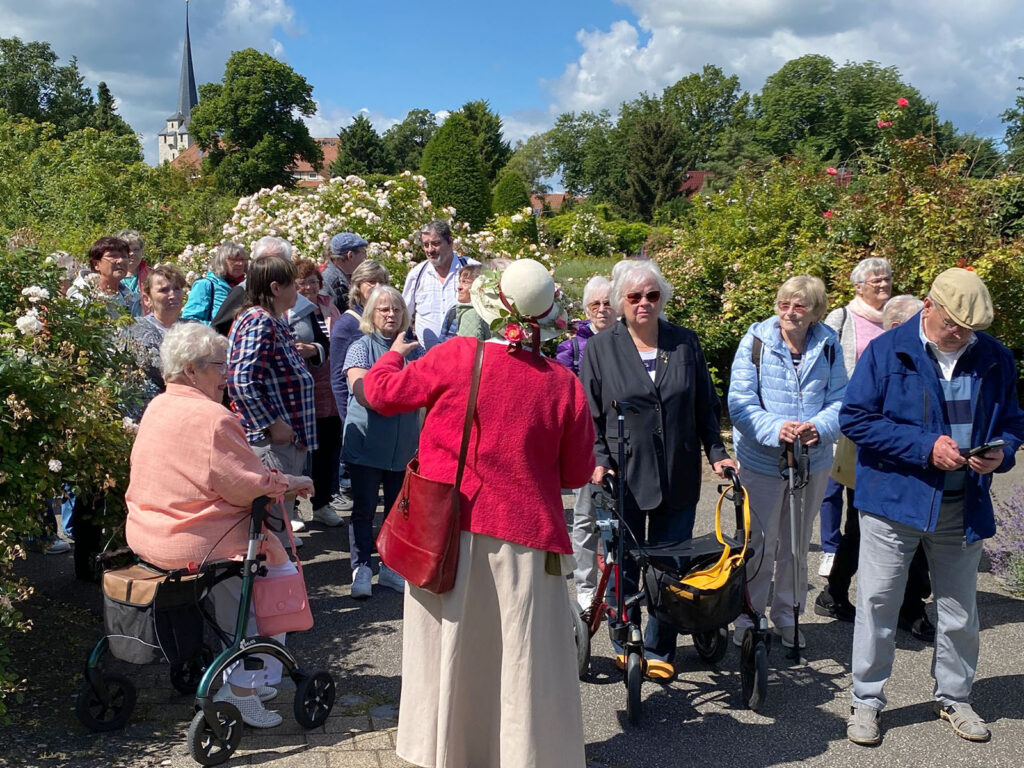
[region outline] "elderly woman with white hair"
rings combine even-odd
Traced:
[[[573,552],[576,563],[574,574],[576,597],[582,612],[589,619],[588,613],[599,579],[597,552],[599,537],[593,510],[593,488],[589,485],[574,491],[575,498],[572,531]],[[598,275],[590,278],[585,285],[582,297],[585,319],[577,325],[575,333],[568,339],[558,344],[556,360],[578,376],[584,351],[589,340],[595,335],[610,328],[614,323],[616,317],[611,305],[611,282],[604,276]]]
[[[832,447],[839,435],[838,413],[848,380],[834,330],[819,322],[826,312],[827,300],[824,284],[818,277],[801,275],[789,278],[778,290],[775,303],[777,314],[752,325],[739,344],[733,363],[728,402],[741,481],[748,491],[751,509],[761,524],[753,529],[750,543],[759,554],[748,563],[748,589],[751,605],[758,614],[764,612],[775,576],[771,618],[786,647],[806,647],[802,632],[797,636],[794,606],[802,612],[806,603],[807,557],[813,519],[822,499],[832,463]],[[779,475],[780,455],[798,440],[808,451],[809,471],[806,486],[792,497],[787,481]],[[734,643],[741,647],[745,632],[753,626],[750,618],[742,614],[735,622]],[[792,552],[794,537],[800,550]]]
[[[638,411],[624,414],[630,454],[625,480],[627,491],[624,519],[640,545],[649,542],[677,542],[691,539],[702,476],[702,452],[718,476],[724,476],[725,467],[734,466],[725,449],[720,435],[720,404],[696,333],[661,318],[673,290],[652,261],[637,261],[618,269],[611,290],[611,308],[622,320],[589,340],[580,375],[596,427],[594,483],[600,484],[606,472],[617,473],[617,414],[611,403],[629,401]],[[677,630],[650,616],[643,643],[647,678],[663,682],[673,679]],[[622,579],[627,595],[637,592],[638,566],[631,558],[622,564]],[[630,622],[639,623],[639,606],[631,607]],[[616,646],[617,664],[625,665],[623,650]]]
[[[890,263],[884,258],[870,257],[860,261],[851,272],[850,279],[856,293],[849,303],[830,312],[824,319],[825,324],[837,332],[848,377],[852,375],[855,364],[870,341],[882,333],[882,311],[892,293],[892,278]],[[818,572],[819,576],[828,577],[831,572],[841,536],[843,517],[843,487],[830,477],[821,507],[819,523],[822,554]],[[834,606],[826,606],[819,600],[815,609],[819,614],[844,619],[848,606],[841,601]],[[852,507],[852,492],[848,492],[847,502]],[[844,593],[849,590],[849,580],[847,576]]]
[[[144,561],[167,570],[191,567],[198,563],[244,557],[248,546],[248,527],[245,523],[255,497],[310,493],[313,482],[307,477],[289,475],[265,467],[250,447],[240,421],[220,403],[226,382],[228,340],[199,323],[177,324],[166,333],[160,352],[166,391],[153,399],[142,418],[131,455],[130,483],[126,495],[128,511],[125,532],[128,545]],[[278,693],[271,686],[280,679],[281,664],[264,656],[264,670],[246,670],[239,665],[230,671],[216,698],[236,704],[246,724],[264,729],[281,723],[282,717],[262,706]],[[233,628],[240,594],[240,578],[219,583],[212,594],[217,623],[228,632]],[[295,571],[278,539],[270,535],[263,544],[270,576]],[[256,634],[255,621],[251,621],[250,632]]]
[[[249,260],[249,256],[244,247],[235,242],[227,241],[217,247],[208,272],[205,277],[195,281],[190,290],[186,304],[182,311],[182,319],[198,321],[209,325],[232,289],[244,281]]]

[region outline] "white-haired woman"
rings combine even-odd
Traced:
[[[882,333],[882,310],[892,294],[891,267],[887,259],[872,257],[861,260],[849,275],[855,291],[853,299],[846,305],[833,310],[822,321],[837,332],[848,377],[852,375],[855,364],[870,341]],[[820,511],[819,527],[823,554],[819,565],[818,576],[829,577],[842,533],[844,488],[830,477]],[[836,613],[845,614],[849,606],[843,597],[834,607],[822,605],[820,598],[816,606],[816,612],[826,611],[825,615],[837,617]],[[838,593],[844,595],[848,592],[852,572],[839,580],[845,579],[847,585]],[[849,492],[848,505],[852,507],[852,492]]]
[[[724,447],[720,432],[720,404],[696,333],[660,317],[673,291],[653,261],[636,261],[618,270],[611,289],[611,308],[622,320],[588,342],[580,377],[588,397],[596,429],[594,483],[600,483],[606,471],[617,472],[617,415],[611,403],[627,401],[638,409],[624,414],[629,443],[625,521],[640,542],[678,542],[691,538],[702,477],[702,452],[718,476],[724,476],[725,467],[734,466]],[[647,677],[658,682],[673,679],[677,631],[649,616],[644,640]],[[636,563],[628,558],[622,569],[625,593],[635,594],[639,575]],[[633,606],[629,620],[639,623],[639,606]],[[616,647],[618,664],[626,663],[621,648]]]
[[[182,319],[198,321],[209,325],[233,287],[239,285],[245,278],[249,257],[244,247],[235,242],[227,241],[217,247],[207,275],[193,284],[182,312]]]
[[[821,503],[832,462],[832,446],[839,436],[838,413],[848,380],[834,330],[819,322],[826,312],[827,300],[824,283],[814,276],[802,275],[789,278],[778,290],[775,303],[777,314],[752,325],[741,341],[734,358],[728,401],[741,480],[748,491],[751,508],[760,523],[752,532],[751,543],[758,555],[748,563],[748,587],[751,604],[758,613],[765,610],[774,575],[774,587],[771,618],[786,647],[805,646],[803,632],[795,639],[794,604],[803,611],[806,602],[807,554],[814,515]],[[809,451],[809,475],[806,486],[791,500],[786,478],[780,477],[779,462],[783,448],[798,439]],[[740,645],[751,620],[744,614],[735,621],[734,643]],[[791,502],[796,505],[796,537],[800,550],[794,558],[791,543]],[[800,586],[794,594],[794,568]]]
[[[598,584],[599,575],[597,553],[599,537],[593,511],[593,489],[589,485],[574,491],[575,498],[572,529],[572,543],[576,565],[573,576],[576,588],[576,597],[582,612],[587,613]],[[582,298],[586,319],[577,325],[575,334],[557,346],[556,360],[578,376],[584,350],[589,340],[595,335],[612,327],[616,317],[611,305],[611,283],[606,277],[598,275],[590,278],[585,285]]]
[[[365,599],[372,595],[373,519],[382,487],[385,516],[390,510],[401,488],[406,466],[416,452],[419,433],[419,417],[417,411],[384,417],[368,404],[363,393],[363,378],[376,362],[391,349],[392,343],[410,327],[410,317],[401,293],[390,285],[378,285],[369,295],[359,323],[362,334],[348,348],[344,364],[344,370],[350,394],[344,423],[342,457],[350,476],[353,502],[349,526],[350,560],[353,578],[351,592],[352,598]],[[400,592],[404,590],[404,579],[381,563],[377,584]],[[407,355],[410,360],[418,359],[423,353],[422,347],[416,347]]]
[[[312,491],[312,481],[307,477],[288,475],[264,467],[251,448],[239,420],[220,403],[226,382],[228,340],[199,323],[178,324],[167,331],[160,352],[166,391],[153,399],[142,418],[131,456],[131,475],[126,497],[128,512],[125,530],[128,545],[143,560],[166,570],[190,567],[196,563],[244,557],[248,546],[248,518],[254,498]],[[281,723],[282,717],[262,706],[277,694],[271,686],[280,680],[281,664],[265,657],[263,670],[245,670],[241,664],[229,672],[217,697],[237,705],[246,724],[264,729]],[[231,632],[240,594],[240,579],[225,581],[212,593],[218,625]],[[263,544],[271,576],[295,571],[278,539],[270,535]],[[251,620],[250,633],[256,634],[255,622]]]

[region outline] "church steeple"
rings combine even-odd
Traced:
[[[181,71],[178,94],[178,113],[183,117],[183,123],[187,125],[192,109],[198,102],[197,92],[192,60],[190,42],[188,12],[188,0],[186,0],[186,22]]]
[[[198,97],[191,53],[189,26],[189,0],[185,0],[186,6],[185,33],[178,93],[177,112],[167,119],[166,129],[158,135],[158,164],[172,161],[192,144],[188,131],[188,126],[193,108],[198,104]]]

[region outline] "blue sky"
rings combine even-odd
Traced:
[[[709,62],[739,76],[743,88],[754,92],[787,60],[809,53],[826,54],[838,63],[871,60],[898,67],[906,80],[939,104],[940,117],[952,120],[960,129],[1001,138],[1000,113],[1014,104],[1019,75],[1024,74],[1024,4],[1016,0],[729,0],[550,0],[536,3],[434,2],[399,0],[191,0],[192,40],[197,78],[201,83],[220,79],[229,52],[251,46],[284,59],[313,85],[319,112],[307,121],[314,136],[331,136],[363,110],[381,131],[415,108],[451,111],[469,99],[486,98],[503,119],[507,138],[514,141],[550,127],[562,111],[611,108],[643,91],[655,93]],[[184,19],[183,0],[0,0],[0,36],[49,41],[60,58],[76,57],[89,86],[106,80],[124,116],[141,136],[148,161],[156,160],[156,135],[175,108]]]

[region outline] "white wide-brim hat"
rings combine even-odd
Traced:
[[[553,339],[567,330],[567,313],[559,300],[553,278],[542,264],[532,259],[520,259],[512,262],[502,273],[485,273],[476,279],[470,291],[471,302],[474,309],[483,321],[489,325],[500,319],[507,319],[508,323],[533,325],[534,321],[539,326],[541,340]]]

